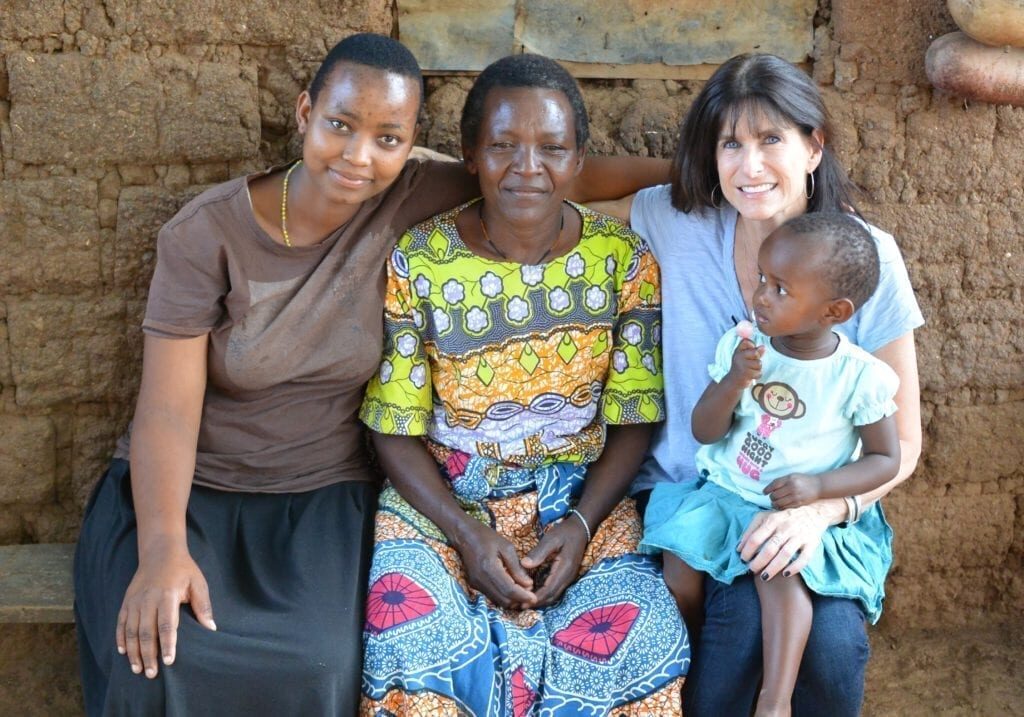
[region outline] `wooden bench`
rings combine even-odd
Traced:
[[[0,623],[73,623],[73,596],[72,567],[75,544],[26,544],[20,545],[0,546]]]

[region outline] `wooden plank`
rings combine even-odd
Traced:
[[[770,52],[797,63],[805,62],[813,50],[813,21],[817,0],[767,0],[762,3],[724,3],[719,0],[398,0],[399,38],[412,50],[427,73],[446,75],[477,72],[494,60],[509,54],[535,51],[569,65],[577,77],[704,80],[727,58],[742,52]]]
[[[813,51],[813,19],[817,4],[816,0],[765,0],[761,2],[724,2],[716,0],[521,0],[518,10],[522,20],[517,26],[517,38],[528,52],[536,52],[563,61],[624,65],[650,64],[672,66],[719,64],[736,54],[755,51],[774,53],[794,62],[804,61]]]
[[[0,546],[0,623],[67,623],[73,621],[73,593],[72,568],[75,544],[33,544],[26,545]]]

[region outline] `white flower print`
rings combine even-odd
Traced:
[[[642,359],[641,364],[653,375],[657,375],[657,368],[655,364],[654,357],[650,354],[645,354]]]
[[[608,256],[606,260],[606,271],[609,276],[614,276],[617,269],[617,262],[614,256]]]
[[[453,278],[444,283],[442,290],[442,294],[445,300],[450,304],[456,304],[463,301],[465,294],[464,287],[458,281]]]
[[[484,295],[492,299],[503,291],[503,283],[500,277],[489,270],[480,280],[481,290]]]
[[[631,345],[635,346],[639,344],[642,338],[642,332],[640,327],[634,323],[627,323],[623,328],[621,334],[624,340]]]
[[[553,311],[562,311],[569,307],[570,303],[570,297],[568,293],[560,287],[557,287],[549,293],[549,303]]]
[[[415,364],[410,373],[410,380],[417,389],[422,389],[426,382],[426,367],[422,364]]]
[[[478,307],[474,307],[466,314],[466,324],[468,329],[473,332],[479,332],[488,326],[489,320],[487,313]]]
[[[450,328],[450,319],[449,315],[439,308],[435,308],[432,313],[434,323],[437,333],[443,333]]]
[[[510,321],[519,322],[525,319],[529,313],[529,306],[527,302],[520,297],[516,296],[511,299],[507,305],[507,314]]]
[[[586,265],[582,257],[578,252],[575,252],[569,256],[566,262],[566,272],[570,277],[577,278],[585,272]]]
[[[393,364],[388,360],[383,360],[379,369],[379,378],[381,383],[387,383],[391,378],[393,371]]]
[[[588,308],[595,311],[605,306],[607,299],[607,293],[599,286],[595,285],[590,287],[586,292],[585,301]]]
[[[391,257],[392,265],[397,275],[402,278],[408,278],[409,274],[409,266],[407,258],[404,253],[397,246],[393,251]]]
[[[652,329],[652,341],[656,346],[661,344],[661,335],[662,333],[660,324],[656,324]]]
[[[398,339],[396,343],[396,349],[400,355],[407,358],[415,352],[417,341],[416,337],[410,334],[403,334]]]
[[[612,364],[615,371],[619,373],[625,372],[629,365],[627,356],[622,350],[614,350],[612,357]]]
[[[524,265],[521,268],[521,275],[523,283],[531,287],[541,283],[543,281],[544,267],[540,265],[536,266]]]
[[[418,329],[422,329],[424,325],[424,320],[423,313],[418,309],[413,309],[411,313],[414,324]]]
[[[424,274],[419,274],[413,283],[417,295],[421,298],[428,298],[430,293],[431,283],[429,279]]]

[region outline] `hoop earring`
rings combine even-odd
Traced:
[[[806,188],[806,181],[805,184],[805,194],[807,199],[811,199],[814,195],[815,191],[815,180],[813,171],[808,174],[809,180],[809,189]]]
[[[724,194],[721,189],[720,184],[716,184],[711,193],[711,203],[714,208],[719,209],[721,208],[721,200],[724,198]],[[715,201],[715,191],[718,190],[720,196],[718,202]]]

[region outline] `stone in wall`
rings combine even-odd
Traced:
[[[156,238],[160,227],[174,215],[185,203],[207,187],[197,186],[176,192],[156,187],[125,187],[120,193],[117,209],[117,226],[114,256],[114,284],[120,288],[133,288],[143,293],[148,287],[155,264]]]
[[[83,508],[94,486],[105,470],[110,461],[116,441],[127,422],[130,411],[127,406],[119,406],[116,410],[80,411],[73,419],[73,440],[71,492],[74,503],[78,508]]]
[[[1020,292],[1024,284],[1024,243],[1021,239],[1021,229],[1024,225],[1024,209],[1010,199],[1005,206],[994,206],[989,210],[987,235],[977,237],[971,245],[970,258],[965,276],[964,289],[969,292],[979,292],[994,293],[1019,307],[1022,298]],[[1010,321],[1019,312],[1019,308],[999,317]]]
[[[58,35],[65,31],[64,18],[64,0],[4,0],[0,5],[0,38],[18,40]]]
[[[124,299],[114,297],[84,300],[48,297],[8,300],[8,326],[16,402],[20,407],[45,406],[66,402],[128,401],[133,387],[127,383],[127,377],[137,372],[137,365],[126,366],[130,358],[126,335],[126,304]]]
[[[999,568],[1005,564],[1012,544],[1012,527],[1015,519],[1014,496],[995,493],[983,493],[979,490],[976,495],[965,495],[963,488],[958,494],[944,488],[949,484],[959,485],[974,479],[964,471],[937,470],[929,469],[929,479],[934,484],[932,495],[911,496],[898,493],[886,500],[886,509],[895,534],[896,553],[895,568],[901,576],[910,577],[928,574],[954,574],[965,569]]]
[[[995,107],[996,125],[993,141],[993,156],[1010,160],[994,162],[987,169],[987,174],[982,186],[986,198],[1005,197],[1009,200],[1012,206],[1024,206],[1024,176],[1021,171],[1021,162],[1024,162],[1024,107],[1015,107],[1004,105]]]
[[[976,104],[965,107],[961,101],[950,99],[936,99],[931,108],[912,113],[907,120],[907,144],[905,162],[909,186],[918,202],[933,202],[947,204],[981,201],[992,202],[1007,194],[1009,187],[999,187],[994,194],[988,182],[989,169],[999,158],[994,153],[994,138],[996,127],[996,110],[994,106]]]
[[[1020,602],[1020,591],[1009,600],[1012,577],[1009,570],[1002,568],[959,568],[911,575],[891,574],[886,583],[887,598],[882,619],[882,625],[890,625],[901,630],[930,629],[948,629],[970,625],[980,625],[1008,619],[1018,619],[1024,607]]]
[[[36,503],[55,498],[55,431],[49,418],[5,415],[0,415],[0,478],[0,504],[23,503]]]
[[[391,4],[388,0],[339,0],[332,2],[317,0],[291,0],[287,2],[272,0],[191,0],[169,3],[164,0],[138,0],[133,2],[107,2],[108,31],[113,35],[141,35],[152,43],[173,44],[211,43],[228,42],[238,44],[290,44],[297,38],[319,38],[329,47],[344,36],[361,30],[390,34],[392,21]]]
[[[856,82],[908,84],[929,84],[924,72],[924,56],[933,37],[956,29],[943,0],[915,0],[911,2],[892,2],[888,0],[832,0],[831,7],[834,39],[841,45],[840,58],[837,62],[837,75],[843,62],[856,65]]]
[[[676,148],[678,136],[679,113],[675,105],[666,98],[665,100],[642,99],[636,102],[627,110],[620,123],[618,136],[623,147],[631,154],[655,157],[672,157]]]
[[[9,141],[4,148],[5,156],[27,164],[61,164],[79,168],[108,163],[210,162],[244,160],[259,154],[259,122],[255,66],[204,62],[169,55],[150,61],[136,54],[115,60],[90,58],[79,55],[38,55],[16,51],[8,57],[11,105]]]
[[[933,480],[955,483],[964,482],[984,482],[1011,476],[1024,465],[1024,400],[988,405],[962,406],[940,406],[936,408],[929,427],[931,438],[926,458],[928,470]],[[1000,516],[1009,511],[1010,525],[1013,521],[1012,496],[1002,496],[1009,503],[999,509]],[[987,521],[985,516],[972,514],[964,520],[973,529],[977,528],[976,520]],[[977,341],[972,346],[993,346],[992,342],[986,339],[984,343]],[[1018,347],[1015,362],[1018,366],[1022,351]],[[1012,540],[1011,531],[1006,530],[1005,541]],[[1024,379],[1018,368],[1017,386]],[[1002,544],[1001,538],[993,544]]]
[[[0,264],[0,284],[8,294],[24,294],[42,291],[49,293],[72,293],[97,288],[101,283],[101,241],[97,205],[97,185],[93,180],[68,178],[16,181],[0,181],[0,235],[4,240],[4,256]]]

